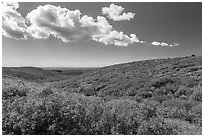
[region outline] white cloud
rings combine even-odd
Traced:
[[[174,43],[169,46],[171,47],[180,45],[179,44],[174,42]]]
[[[155,41],[153,41],[151,44],[155,46],[158,46],[162,43]]]
[[[167,43],[163,42],[162,41],[160,45],[163,46],[169,46]]]
[[[126,35],[121,32],[120,33],[115,30],[113,30],[113,28],[105,18],[101,16],[99,16],[95,19],[86,15],[82,17],[80,17],[81,13],[79,10],[70,11],[69,9],[58,7],[51,5],[47,5],[43,6],[40,6],[36,9],[27,14],[27,18],[30,20],[31,26],[27,27],[32,36],[38,39],[45,39],[49,37],[49,35],[52,35],[60,39],[65,42],[75,41],[78,40],[85,39],[89,39],[106,44],[113,44],[119,46],[126,46],[129,44],[139,41],[136,36],[135,34],[131,34],[130,37]]]
[[[135,13],[130,12],[126,13],[121,13],[125,10],[124,9],[122,6],[118,6],[114,4],[112,4],[108,7],[103,7],[102,9],[102,13],[106,15],[107,15],[107,17],[114,20],[114,21],[129,20],[134,17]]]
[[[17,10],[19,6],[18,3],[14,2],[4,2],[2,5],[2,31],[3,36],[11,38],[20,39],[27,39],[27,36],[28,34],[26,29],[27,27],[25,23],[25,18],[21,16],[21,15]]]
[[[46,5],[44,6],[40,6],[36,9],[28,13],[27,17],[30,21],[32,25],[28,28],[33,37],[38,38],[45,38],[49,37],[50,34],[60,39],[65,42],[73,41],[83,39],[90,39],[93,37],[91,36],[99,35],[103,35],[109,32],[112,28],[104,17],[100,17],[99,15],[95,21],[92,17],[85,15],[82,18],[80,17],[81,13],[79,10],[70,11],[69,9],[58,7],[51,5]],[[39,35],[39,34],[43,34],[44,35]]]
[[[130,37],[126,35],[122,32],[119,32],[115,30],[114,31],[110,31],[110,33],[104,35],[99,37],[94,37],[94,40],[100,42],[104,43],[105,45],[112,44],[119,46],[126,46],[135,42],[139,42],[139,41],[135,34],[131,34]]]
[[[68,42],[78,36],[72,32],[76,32],[76,28],[78,24],[75,22],[79,22],[80,14],[81,14],[79,10],[71,11],[65,8],[58,7],[51,5],[46,5],[44,6],[40,6],[36,8],[38,9],[33,10],[27,15],[27,19],[29,19],[31,26],[28,27],[28,29],[32,36],[36,38],[41,38],[45,39],[49,37],[50,34],[64,41],[64,42]]]
[[[168,47],[172,47],[180,45],[176,43],[170,44],[168,44],[164,42],[160,42],[154,41],[151,43],[151,45],[156,46]]]
[[[143,44],[144,43],[148,43],[145,41],[141,41],[139,42]]]
[[[153,41],[153,42],[149,44],[145,41],[140,41],[135,34],[130,34],[129,36],[120,31],[114,30],[113,26],[109,24],[105,17],[99,16],[95,19],[87,15],[83,15],[81,18],[81,12],[78,10],[74,10],[72,11],[66,8],[63,8],[51,5],[38,6],[38,7],[27,14],[26,18],[22,17],[22,15],[16,10],[20,7],[18,3],[3,3],[2,16],[2,36],[18,39],[27,39],[28,36],[38,39],[47,39],[51,35],[61,40],[66,43],[67,42],[82,40],[91,40],[99,42],[108,45],[112,44],[118,46],[128,46],[129,44],[138,43],[148,45],[173,47],[178,45],[177,43],[169,44],[162,42]],[[104,14],[108,14],[108,17],[118,21],[121,20],[128,20],[135,15],[132,13],[126,13],[120,14],[125,10],[120,6],[116,6],[118,5],[111,4],[109,8],[105,7],[102,10]]]

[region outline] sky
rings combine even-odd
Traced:
[[[134,61],[162,58],[189,56],[193,54],[198,55],[202,55],[202,2],[197,2],[193,3],[177,2],[172,3],[168,2],[143,2],[116,2],[112,3],[106,2],[66,2],[62,3],[56,2],[45,3],[35,2],[20,2],[18,3],[3,3],[2,22],[2,65],[6,67],[17,66],[53,67],[99,67]]]

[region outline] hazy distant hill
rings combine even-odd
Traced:
[[[54,68],[50,68],[46,67],[47,68],[29,67],[3,67],[2,70],[3,77],[13,77],[20,78],[31,81],[43,82],[54,81],[65,79],[67,79],[73,76],[79,75],[85,72],[90,71],[97,68],[57,68],[59,67]]]
[[[141,61],[133,62],[122,64],[115,65],[102,68],[95,71],[85,73],[76,78],[62,81],[54,83],[52,83],[52,86],[71,92],[78,92],[83,93],[86,95],[109,96],[121,97],[122,96],[134,96],[137,94],[141,94],[141,92],[151,92],[155,88],[160,88],[156,85],[161,86],[170,85],[170,84],[174,85],[175,90],[179,88],[179,85],[185,85],[188,87],[191,82],[195,84],[193,86],[197,85],[201,83],[202,77],[202,56],[197,56],[195,57],[182,57],[166,59],[157,59]]]

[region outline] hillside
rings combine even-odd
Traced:
[[[39,82],[44,82],[57,81],[65,79],[68,79],[74,76],[81,75],[82,73],[96,69],[97,68],[52,68],[46,67],[48,68],[29,67],[3,67],[2,70],[3,77],[19,78],[23,80]]]
[[[3,66],[2,71],[3,76],[7,76],[14,77],[23,78],[27,80],[40,79],[44,79],[44,78],[49,76],[52,75],[56,75],[54,76],[58,75],[56,73],[52,73],[48,71],[44,70],[40,68],[32,67],[4,67]]]
[[[62,72],[57,69],[51,71],[38,68],[3,68],[2,89],[2,134],[11,135],[70,135],[134,135],[202,135],[202,56],[196,56],[194,57],[182,57],[167,59],[161,59],[147,60],[109,66],[88,71],[84,71],[75,75],[70,77],[69,70]],[[61,77],[54,81],[50,79],[50,76],[55,76],[60,75],[57,73],[67,73],[63,78]],[[38,79],[42,76],[42,78],[40,83]]]
[[[156,89],[166,85],[171,89],[168,90],[173,90],[175,91],[182,85],[189,87],[197,86],[197,85],[201,84],[202,76],[202,59],[201,55],[196,57],[182,57],[167,59],[158,59],[141,61],[115,65],[102,68],[90,73],[85,73],[76,78],[62,81],[58,82],[51,83],[51,86],[60,89],[70,92],[78,92],[90,96],[90,95],[114,97],[131,96],[139,95],[144,96],[151,96],[151,93]]]

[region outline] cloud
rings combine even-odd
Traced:
[[[125,10],[124,9],[122,6],[118,6],[114,4],[112,4],[108,7],[103,7],[102,9],[102,13],[106,15],[107,15],[107,17],[114,20],[115,21],[129,20],[134,17],[135,13],[130,12],[126,13],[121,13]]]
[[[71,10],[64,8],[58,7],[51,5],[46,5],[44,6],[40,6],[36,9],[27,14],[27,18],[30,22],[32,24],[28,28],[29,31],[32,36],[38,39],[45,39],[52,35],[59,39],[60,39],[65,42],[66,42],[89,39],[106,44],[113,44],[119,46],[127,46],[127,45],[138,41],[138,40],[135,34],[131,34],[131,36],[130,37],[124,34],[113,29],[113,28],[106,19],[105,17],[99,16],[95,19],[89,16],[85,15],[81,17],[81,12],[78,10],[71,11]]]
[[[87,15],[83,15],[79,10],[70,10],[66,8],[62,8],[59,6],[47,5],[41,6],[41,5],[27,14],[26,19],[18,12],[19,4],[14,2],[7,3],[3,3],[2,22],[2,35],[6,37],[13,38],[18,40],[20,39],[25,40],[31,37],[37,39],[46,39],[51,35],[61,40],[66,43],[69,42],[83,40],[90,40],[102,43],[106,45],[127,46],[130,44],[137,43],[147,45],[160,46],[164,47],[166,46],[170,47],[177,46],[177,43],[169,44],[162,42],[153,41],[152,43],[148,43],[145,41],[140,41],[136,35],[137,34],[130,34],[129,36],[120,31],[114,29],[114,27],[108,22],[106,18],[102,16],[97,16],[94,20],[94,18]],[[130,13],[126,13],[120,14],[125,10],[120,6],[112,4],[111,3],[110,7],[106,7],[102,8],[103,13],[108,15],[108,17],[112,19],[117,21],[122,20],[128,20],[134,16],[134,14],[129,12]]]
[[[173,42],[175,43],[168,45],[171,47],[178,46],[180,44]]]
[[[180,45],[176,43],[170,44],[168,44],[164,42],[160,42],[154,41],[151,43],[151,45],[156,46],[168,47],[172,47]]]
[[[135,34],[131,34],[130,37],[124,34],[122,33],[124,32],[119,32],[115,30],[113,31],[109,32],[111,33],[106,34],[101,37],[94,37],[94,40],[100,42],[104,43],[106,45],[113,44],[119,46],[128,46],[126,45],[131,44],[135,42],[139,42],[139,41]]]
[[[4,2],[2,5],[2,32],[3,36],[11,38],[20,39],[27,39],[27,35],[28,35],[27,31],[27,27],[25,23],[25,18],[21,16],[21,15],[17,10],[19,6],[18,3],[14,2]]]
[[[139,42],[143,44],[144,43],[148,43],[145,41],[141,41]]]

